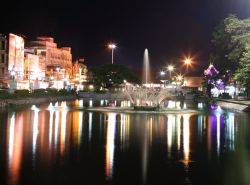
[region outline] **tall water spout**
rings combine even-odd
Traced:
[[[146,93],[145,102],[143,102],[147,104],[147,100],[148,98],[147,93],[148,95],[147,88],[147,84],[150,83],[150,70],[149,59],[149,55],[147,47],[144,52],[144,56],[143,69],[143,83],[146,84]]]
[[[143,83],[147,84],[150,83],[150,69],[149,60],[149,56],[148,49],[145,49],[144,53],[144,57],[143,70]]]

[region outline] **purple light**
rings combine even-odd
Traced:
[[[210,106],[210,110],[218,112],[222,112],[223,110],[220,106],[212,105]]]
[[[217,81],[217,85],[216,85],[219,90],[223,90],[225,86],[224,82],[220,79]]]
[[[214,111],[215,110],[217,110],[217,106],[213,105],[212,106],[211,104],[210,109]]]
[[[213,76],[218,75],[219,71],[215,69],[215,68],[211,63],[207,70],[204,71],[204,75],[207,76]]]

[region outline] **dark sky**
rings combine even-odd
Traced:
[[[0,32],[5,33],[11,32],[27,36],[28,40],[32,40],[37,36],[50,36],[55,37],[57,43],[61,46],[71,46],[73,51],[73,58],[84,57],[86,60],[86,64],[90,66],[111,63],[111,52],[105,46],[109,41],[113,41],[119,46],[115,51],[115,63],[125,64],[134,68],[139,68],[142,66],[143,54],[145,48],[149,49],[151,64],[155,70],[161,70],[159,69],[168,63],[177,64],[184,55],[190,54],[196,56],[196,69],[192,71],[198,73],[204,69],[200,66],[207,66],[208,54],[212,47],[210,43],[212,32],[215,26],[225,17],[230,13],[234,13],[241,18],[246,18],[250,16],[250,0],[77,0],[58,1],[52,0],[48,1],[44,0],[24,1],[6,1],[3,8],[1,4],[0,19]]]

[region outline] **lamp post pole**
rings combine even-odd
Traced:
[[[171,79],[172,81],[171,77],[172,78],[171,73],[174,69],[174,66],[170,65],[167,67],[167,68],[169,72],[169,77],[170,77],[169,81],[171,85]]]
[[[112,64],[114,64],[114,50],[116,47],[116,45],[112,43],[113,44],[109,44],[108,46],[111,50],[112,54]]]
[[[114,60],[114,55],[113,57],[114,53],[114,49],[112,47],[112,65],[114,63],[113,58]]]
[[[56,68],[57,74],[57,91],[58,89],[58,85],[59,81],[58,83],[59,79],[59,74],[60,68],[58,67]]]
[[[162,77],[163,81],[164,85],[163,83],[163,88],[165,88],[166,84],[165,73],[166,72],[162,71],[160,73],[161,78]]]

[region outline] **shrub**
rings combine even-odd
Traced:
[[[104,94],[108,92],[105,90],[95,90],[94,92],[102,94]]]
[[[46,90],[49,96],[56,96],[58,94],[58,90],[54,88],[47,88]]]
[[[44,89],[35,89],[32,94],[32,95],[36,97],[40,97],[48,95],[47,91]]]
[[[30,94],[29,90],[23,89],[24,90],[20,89],[22,90],[15,90],[15,93],[13,93],[17,96],[15,97],[28,97]]]
[[[9,92],[5,90],[0,90],[0,99],[5,99],[9,97]]]
[[[46,90],[44,89],[37,89],[33,90],[33,93],[46,93]]]
[[[237,94],[239,95],[237,96],[247,96],[247,93],[243,92],[241,92]]]
[[[59,95],[67,95],[68,93],[66,89],[60,89],[58,92]]]
[[[70,92],[71,94],[75,94],[76,93],[76,89],[71,89]]]
[[[231,99],[231,95],[230,97],[229,93],[222,93],[222,98],[227,99]]]

